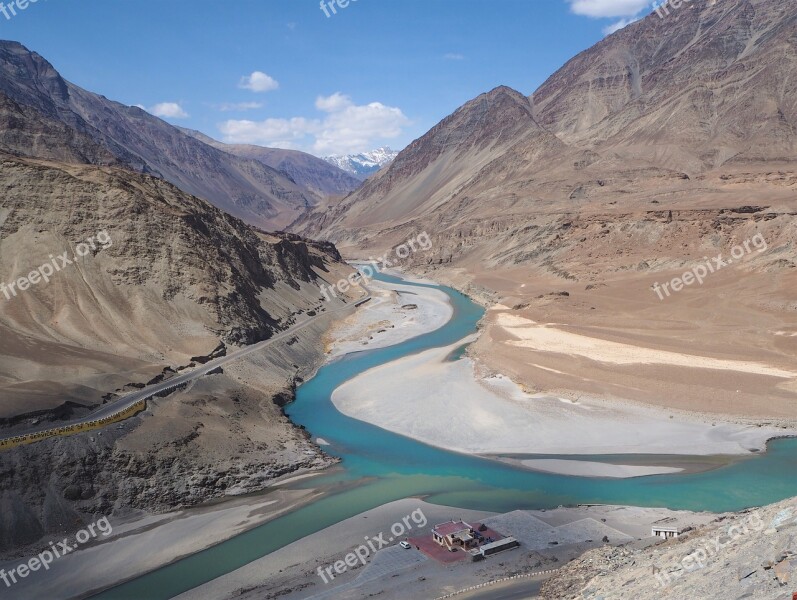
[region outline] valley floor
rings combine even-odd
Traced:
[[[89,592],[107,588],[169,564],[187,555],[193,554],[278,517],[318,498],[322,490],[292,490],[274,487],[269,491],[249,497],[230,499],[217,504],[158,515],[132,515],[124,521],[113,522],[113,533],[107,538],[99,538],[99,542],[54,561],[48,570],[30,574],[13,586],[18,598],[48,598],[52,600],[81,597]],[[3,562],[0,567],[9,571],[28,558]]]
[[[666,281],[671,273],[639,271],[612,272],[609,268],[575,282],[526,268],[485,269],[465,267],[429,272],[429,276],[472,294],[490,308],[482,324],[482,334],[468,353],[488,370],[503,373],[528,391],[575,399],[580,397],[624,400],[661,408],[713,415],[757,424],[794,427],[797,417],[797,321],[794,298],[797,275],[793,270],[780,273],[735,271],[717,273],[701,286],[694,286],[661,301],[650,288],[654,281]]]
[[[596,397],[572,399],[552,393],[532,393],[483,363],[479,355],[452,362],[445,360],[458,345],[427,351],[375,368],[338,387],[332,401],[346,414],[435,445],[512,462],[533,469],[576,475],[623,477],[680,471],[684,464],[640,463],[638,454],[740,455],[764,447],[768,438],[795,432],[775,426],[759,427],[730,420],[700,418],[683,412]],[[424,597],[523,572],[553,569],[598,545],[605,534],[613,543],[638,542],[648,536],[651,521],[675,514],[664,509],[602,507],[563,509],[556,511],[519,511],[502,516],[433,505],[411,498],[376,508],[305,538],[180,596],[182,600],[210,597],[264,598],[276,592],[296,599],[309,597],[356,598],[382,591],[381,597]],[[65,558],[48,578],[53,597],[67,597],[89,591],[80,586],[91,580],[94,587],[120,581],[211,545],[315,499],[323,490],[283,490],[230,501],[191,513],[176,513],[119,527],[120,536]],[[364,568],[353,568],[327,587],[316,573],[317,569],[342,558],[367,535],[375,535],[420,506],[431,524],[454,518],[490,518],[509,535],[528,535],[523,548],[479,565],[440,566],[416,551],[392,546],[379,551]],[[452,316],[452,310],[439,290],[372,282],[369,287],[374,300],[334,327],[327,336],[327,355],[330,360],[346,352],[391,345],[441,327]],[[523,456],[529,454],[593,454],[637,454],[627,465]],[[560,539],[552,533],[539,548],[539,532],[525,526],[542,522],[553,528],[567,525],[568,535]],[[680,512],[677,516],[692,525],[708,522],[713,515]],[[148,555],[147,563],[128,566],[125,557]],[[95,558],[100,552],[114,561],[113,568]],[[434,437],[425,427],[445,422]],[[441,430],[457,431],[457,437],[439,436]],[[488,311],[489,324],[497,311]]]
[[[429,350],[376,367],[336,388],[332,400],[342,413],[425,443],[460,452],[499,458],[524,467],[563,474],[605,477],[621,477],[678,472],[683,466],[653,461],[649,464],[623,464],[620,456],[617,464],[544,458],[523,455],[584,455],[599,454],[628,455],[743,455],[765,450],[768,439],[797,434],[797,430],[782,423],[765,426],[744,419],[703,415],[595,395],[546,393],[529,393],[482,360],[486,347],[477,345],[476,359],[466,358],[453,362],[446,359],[461,344],[477,342],[476,334],[450,346]],[[599,352],[606,349],[591,341],[582,343],[578,336],[563,334],[558,337],[554,328],[540,328],[552,338],[543,340],[539,349],[544,352]],[[704,358],[696,367],[789,377],[797,373],[758,363]],[[535,325],[498,307],[488,311],[486,322],[492,327],[496,312],[520,339],[534,339]],[[346,332],[356,330],[365,336],[375,317],[362,310],[351,317]],[[604,343],[618,360],[647,360],[641,349],[622,349],[621,344]],[[658,360],[691,365],[691,356],[652,350],[648,353]],[[436,311],[439,305],[421,300],[417,311]],[[414,288],[422,299],[427,293],[433,299],[435,290]],[[437,313],[420,321],[438,322]],[[384,292],[395,286],[379,285]]]
[[[701,526],[714,520],[718,515],[629,507],[583,507],[541,511],[521,511],[500,515],[443,507],[408,498],[370,510],[298,541],[236,571],[180,596],[180,600],[192,600],[207,597],[260,599],[278,594],[290,599],[384,597],[434,597],[515,574],[556,569],[598,545],[605,534],[612,544],[625,544],[622,550],[605,546],[600,552],[628,555],[654,543],[649,537],[651,522],[674,516],[681,526]],[[535,469],[577,475],[621,477],[680,471],[689,465],[641,465],[637,455],[629,466],[571,460],[517,458],[522,453],[588,454],[593,453],[718,454],[740,455],[764,447],[768,438],[794,432],[778,427],[759,427],[732,419],[702,418],[679,411],[597,398],[572,400],[547,394],[529,394],[509,379],[468,358],[453,362],[445,360],[460,343],[410,356],[370,370],[338,388],[332,399],[343,413],[426,442],[469,453],[512,454],[500,458]],[[452,518],[481,519],[522,541],[523,547],[477,565],[469,563],[442,566],[415,549],[406,550],[394,545],[379,551],[364,567],[355,567],[326,584],[317,572],[341,559],[367,536],[375,535],[420,506],[431,524]],[[349,348],[376,347],[379,338],[369,339],[375,331],[392,329],[382,318],[392,313],[392,324],[406,322],[407,315],[395,286],[380,284],[373,311],[362,310],[338,328],[333,335],[343,337]],[[421,311],[440,308],[422,297],[415,301]],[[408,323],[403,336],[396,336],[393,343],[422,331]],[[431,316],[411,322],[439,322]],[[445,437],[446,430],[458,435]]]
[[[630,543],[645,546],[656,541],[649,538],[651,522],[671,517],[683,526],[705,524],[714,519],[716,515],[663,509],[610,506],[563,508],[545,511],[513,511],[504,515],[436,505],[409,497],[367,511],[298,541],[212,582],[178,596],[176,600],[201,600],[207,598],[238,598],[256,600],[279,596],[289,600],[358,599],[377,595],[381,598],[434,598],[488,581],[498,580],[515,574],[556,569],[590,549],[602,546],[605,535],[613,545]],[[404,549],[394,543],[370,556],[365,566],[359,564],[325,583],[317,572],[341,559],[360,545],[363,539],[388,531],[393,524],[417,510],[421,511],[428,523],[409,534],[411,539],[429,537],[431,528],[438,523],[460,518],[468,522],[482,522],[494,529],[519,540],[522,546],[475,564],[467,560],[442,564],[414,548]]]

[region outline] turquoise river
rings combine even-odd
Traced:
[[[331,392],[344,382],[371,368],[426,349],[451,345],[475,331],[484,310],[455,290],[443,287],[455,309],[454,317],[443,328],[391,347],[352,354],[321,368],[314,377],[298,388],[296,401],[286,409],[292,420],[330,443],[324,450],[341,458],[343,468],[293,485],[311,487],[329,484],[336,491],[315,502],[215,546],[94,596],[104,600],[164,600],[239,568],[294,541],[364,511],[401,498],[417,496],[434,503],[481,510],[498,511],[593,503],[657,506],[691,510],[728,511],[775,502],[797,494],[797,439],[771,440],[767,452],[741,459],[716,469],[699,473],[663,475],[623,479],[593,479],[525,471],[493,461],[444,451],[386,431],[338,413],[331,401]],[[391,283],[408,283],[380,273],[378,279]],[[613,457],[591,457],[591,460],[607,460]]]

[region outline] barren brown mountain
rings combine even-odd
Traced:
[[[119,166],[165,179],[186,192],[208,200],[223,210],[254,225],[268,229],[284,228],[317,202],[318,198],[286,175],[259,161],[233,155],[208,145],[141,109],[124,105],[83,89],[63,79],[51,64],[38,54],[15,42],[0,41],[0,149],[10,153],[62,161]]]
[[[797,353],[797,231],[796,131],[797,5],[773,0],[696,0],[662,19],[654,14],[614,34],[568,62],[529,97],[502,86],[472,100],[405,149],[388,169],[327,211],[317,211],[300,224],[301,231],[340,243],[344,253],[364,257],[401,242],[423,228],[435,239],[434,251],[413,255],[408,265],[472,293],[490,305],[484,336],[472,348],[487,364],[524,382],[529,389],[645,401],[676,408],[773,418],[797,416],[797,381],[763,374],[768,366],[793,367]],[[758,236],[766,250],[751,249],[720,271],[660,299],[654,287],[733,249]],[[721,369],[711,359],[736,360],[739,368]]]
[[[28,289],[0,294],[0,427],[6,434],[44,422],[79,416],[110,399],[191,366],[209,355],[266,338],[323,309],[319,286],[351,272],[330,243],[306,241],[291,234],[273,235],[255,231],[243,222],[157,178],[114,167],[67,164],[0,154],[0,269],[9,284],[65,252],[74,262]],[[80,516],[134,508],[155,511],[199,503],[224,494],[228,487],[244,491],[262,489],[278,474],[329,463],[281,413],[280,404],[291,398],[294,383],[311,371],[324,350],[318,342],[326,326],[323,319],[298,333],[274,353],[262,352],[235,362],[162,400],[149,400],[147,413],[100,433],[48,440],[1,454],[0,506],[5,516],[0,525],[0,549],[25,546],[47,532],[68,531]],[[76,258],[76,244],[105,233],[89,254]]]
[[[184,132],[211,146],[233,155],[257,161],[284,174],[307,191],[317,196],[319,200],[332,196],[344,196],[360,187],[362,182],[343,170],[317,157],[300,151],[245,144],[226,144],[213,139],[195,130],[180,128]]]

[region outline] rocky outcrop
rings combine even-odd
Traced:
[[[73,416],[144,383],[169,378],[195,361],[223,353],[227,347],[264,340],[294,324],[300,314],[321,314],[332,305],[323,302],[319,286],[351,272],[330,242],[311,242],[296,235],[262,232],[160,179],[122,169],[50,162],[0,154],[0,196],[5,217],[0,227],[0,269],[6,282],[16,280],[65,251],[72,262],[50,278],[0,302],[0,415],[3,425],[17,428]],[[265,488],[276,476],[304,469],[321,468],[334,462],[313,446],[305,432],[292,426],[277,404],[292,396],[295,381],[311,373],[324,352],[318,341],[329,323],[322,320],[298,332],[291,344],[232,363],[167,396],[150,399],[145,414],[102,430],[36,443],[0,453],[0,508],[0,551],[18,550],[46,535],[71,531],[99,516],[124,514],[134,510],[159,512]],[[95,242],[90,254],[78,257],[75,245],[92,238]]]
[[[713,599],[750,597],[783,600],[791,600],[794,582],[791,578],[797,565],[797,547],[794,542],[797,531],[797,514],[794,498],[772,505],[719,517],[709,525],[688,531],[677,538],[651,547],[641,548],[636,543],[617,548],[608,546],[590,551],[558,570],[542,587],[541,596],[547,600],[616,598],[620,600],[651,600],[664,597]]]

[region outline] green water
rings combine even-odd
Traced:
[[[101,599],[164,600],[227,573],[303,537],[359,513],[397,499],[420,495],[430,502],[466,508],[503,512],[523,508],[545,508],[583,503],[609,503],[696,510],[725,511],[766,504],[797,495],[797,439],[771,441],[767,453],[737,461],[706,473],[664,475],[627,479],[591,479],[530,472],[502,464],[439,450],[342,415],[329,400],[333,390],[345,381],[367,369],[425,349],[453,344],[474,332],[483,310],[455,290],[440,288],[450,295],[456,315],[444,328],[392,347],[353,354],[320,369],[317,375],[297,389],[297,399],[287,410],[292,420],[330,443],[324,450],[343,459],[343,470],[307,481],[303,486],[315,487],[325,483],[338,484],[343,490],[216,546],[96,596]],[[407,283],[381,274],[378,279],[395,283]],[[461,350],[451,357],[452,361],[461,356]]]

